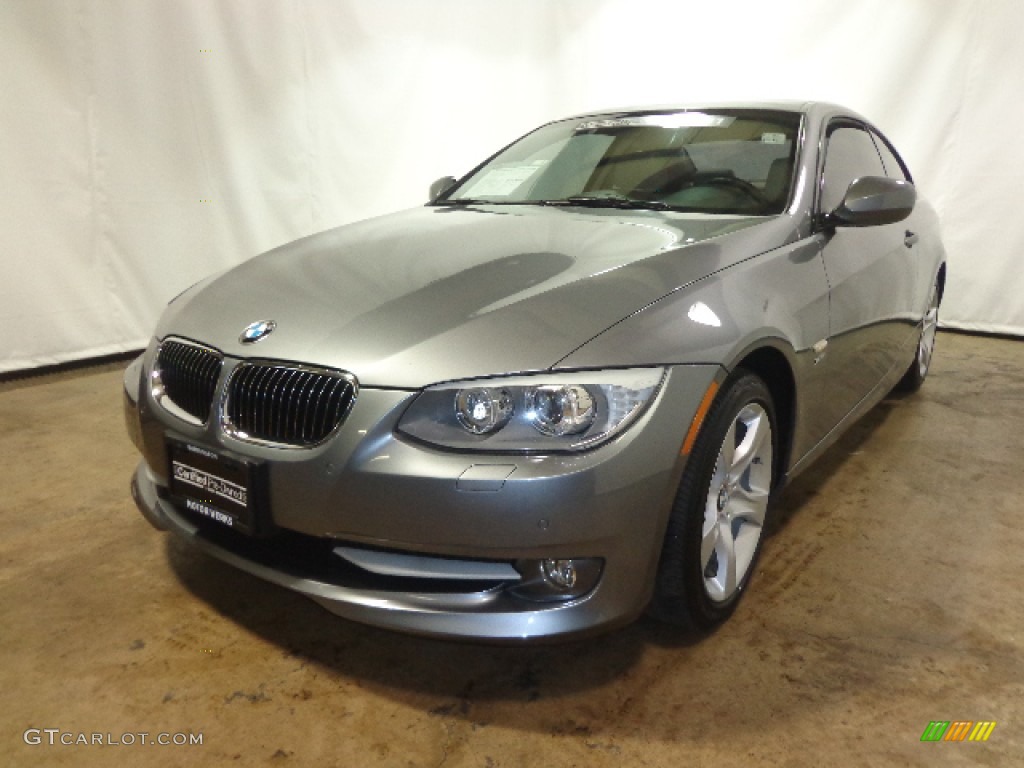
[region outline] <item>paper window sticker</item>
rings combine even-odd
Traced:
[[[506,196],[510,194],[539,170],[540,166],[531,164],[499,167],[488,171],[468,188],[464,194],[468,197],[499,196]]]

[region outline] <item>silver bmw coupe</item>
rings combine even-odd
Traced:
[[[935,212],[916,192],[909,169],[883,134],[858,114],[826,103],[765,103],[653,108],[587,114],[546,124],[502,150],[461,179],[441,178],[423,207],[342,227],[290,243],[195,285],[168,304],[147,350],[125,372],[126,426],[143,457],[131,481],[134,499],[147,520],[236,567],[298,592],[349,619],[416,633],[506,641],[574,634],[620,625],[644,613],[702,631],[730,616],[754,572],[773,495],[894,387],[915,391],[928,373],[947,268]]]

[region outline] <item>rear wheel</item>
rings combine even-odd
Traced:
[[[771,394],[762,380],[754,374],[738,370],[728,379],[707,416],[694,446],[673,505],[660,562],[655,593],[650,610],[653,615],[667,622],[707,630],[729,618],[750,579],[760,550],[773,480],[776,449],[775,415]]]
[[[922,321],[922,326],[914,360],[898,384],[897,389],[906,392],[915,392],[922,386],[930,368],[933,355],[938,322],[939,298],[937,283],[932,289],[929,299],[928,307]]]

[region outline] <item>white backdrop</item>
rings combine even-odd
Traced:
[[[1014,0],[763,0],[701,3],[642,0],[61,0],[0,0],[0,372],[143,347],[163,304],[197,279],[299,236],[425,201],[427,184],[439,175],[464,173],[483,157],[541,122],[585,109],[706,99],[809,98],[845,103],[872,118],[901,148],[922,190],[939,209],[950,261],[944,325],[1024,335],[1024,216],[1016,211],[1024,173],[1019,127],[1024,121],[1024,4]]]

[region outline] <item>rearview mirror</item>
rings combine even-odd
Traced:
[[[850,185],[840,205],[825,217],[826,224],[833,226],[849,226],[858,227],[873,226],[896,223],[905,219],[910,215],[916,202],[916,190],[913,184],[905,181],[882,177],[866,176],[854,180]]]
[[[450,189],[456,184],[456,179],[451,176],[446,176],[438,179],[430,185],[429,192],[429,200],[432,202],[438,198]]]

